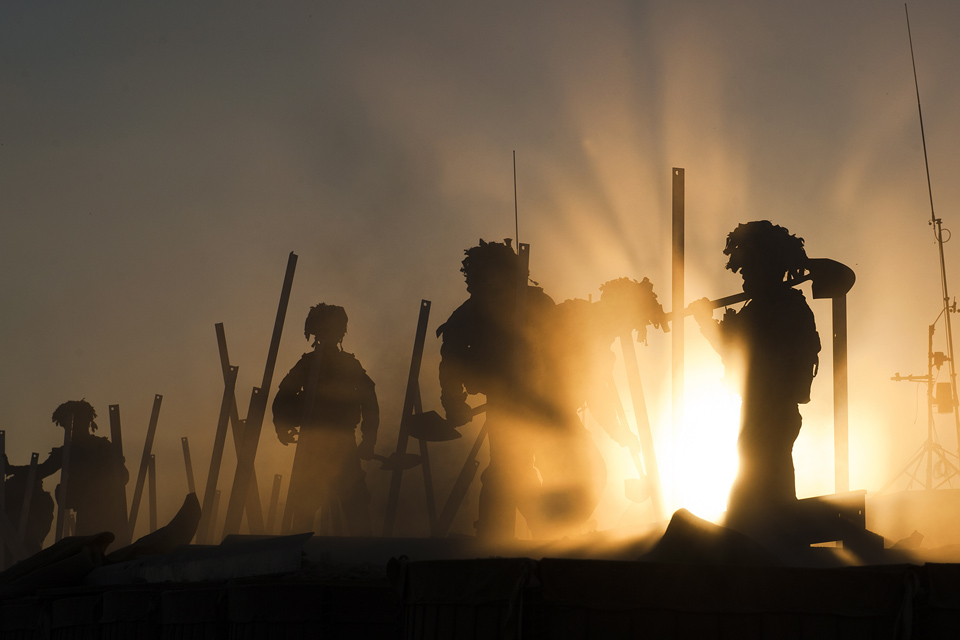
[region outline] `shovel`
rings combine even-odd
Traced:
[[[409,436],[423,441],[432,442],[448,441],[462,437],[460,433],[435,411],[429,411],[422,413],[410,415],[407,420],[406,428]]]
[[[421,456],[416,454],[406,453],[392,453],[389,457],[377,454],[372,455],[372,459],[381,462],[381,470],[391,471],[398,470],[406,470],[421,465]]]

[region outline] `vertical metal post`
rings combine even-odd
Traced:
[[[421,300],[420,309],[414,347],[409,370],[404,403],[401,418],[396,451],[399,459],[406,453],[408,441],[407,424],[408,416],[413,414],[417,395],[419,395],[419,377],[431,302],[427,300]],[[383,529],[382,533],[383,537],[391,537],[394,527],[399,500],[402,469],[398,468],[392,471]]]
[[[155,395],[150,421],[147,432],[139,470],[131,505],[129,517],[129,534],[132,539],[134,535],[137,518],[145,482],[157,426],[162,399],[162,395]]]
[[[834,407],[835,471],[835,489],[837,493],[849,492],[849,459],[848,414],[847,343],[847,327],[846,294],[832,299],[833,362]]]
[[[270,390],[286,313],[296,266],[297,256],[292,251],[289,256],[268,355],[261,387],[254,389],[243,435],[241,449],[238,453],[237,467],[227,509],[224,527],[224,535],[238,534],[251,480],[267,402]]]
[[[676,500],[676,477],[679,464],[684,416],[684,326],[685,316],[681,314],[676,316],[671,328],[671,372],[672,426],[673,460],[671,490]],[[672,281],[671,304],[674,309],[685,309],[685,169],[674,167],[672,173]]]
[[[238,367],[231,366],[228,370],[215,434],[215,438],[202,501],[201,518],[197,533],[197,541],[201,544],[208,544],[213,540],[211,535],[213,518],[213,500],[216,492],[224,448],[231,403],[234,396]]]
[[[59,541],[62,539],[67,515],[66,500],[69,482],[69,477],[70,461],[72,445],[72,437],[73,419],[72,415],[69,424],[64,427],[64,442],[62,450],[59,492],[57,501],[58,505],[55,535],[55,541]]]
[[[220,503],[221,501],[221,492],[218,488],[214,493],[213,501],[211,506],[209,522],[208,535],[212,539],[216,539],[215,535]]]
[[[264,534],[264,527],[262,509],[260,498],[259,487],[255,468],[250,468],[251,479],[248,489],[245,510],[247,521],[252,533],[257,534]],[[230,421],[235,452],[241,451],[245,425],[245,421],[239,419],[235,393],[231,400],[230,415]],[[215,327],[224,382],[226,383],[230,366],[230,362],[223,324],[218,322]]]
[[[34,451],[31,456],[27,479],[27,483],[21,509],[20,517],[18,525],[18,535],[23,542],[25,540],[27,527],[33,495],[34,485],[36,483],[37,469],[39,454]]]
[[[275,531],[276,514],[278,509],[279,497],[281,492],[282,476],[279,474],[275,474],[271,493],[271,497],[269,505],[265,531],[267,535],[273,535]]]
[[[185,436],[181,438],[188,488],[188,493],[196,493],[196,488],[194,474],[189,446],[188,437]]]
[[[111,434],[111,440],[113,444],[117,449],[121,456],[123,456],[123,450],[121,424],[120,417],[120,409],[119,405],[109,405],[109,415]]]

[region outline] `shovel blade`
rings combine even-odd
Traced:
[[[407,432],[410,437],[429,442],[449,441],[463,436],[435,411],[431,411],[409,416],[406,424]]]
[[[415,467],[421,465],[421,456],[416,454],[408,453],[399,454],[395,453],[382,460],[381,469],[389,471],[400,470],[407,470]]]
[[[812,293],[814,299],[837,298],[844,296],[854,285],[856,278],[852,269],[845,265],[834,260],[823,258],[812,258],[807,260],[807,266],[812,284]]]

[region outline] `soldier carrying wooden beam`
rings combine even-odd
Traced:
[[[728,501],[727,525],[742,531],[752,529],[776,518],[776,514],[796,504],[795,474],[791,450],[802,426],[798,405],[809,402],[812,381],[817,372],[821,345],[813,314],[802,293],[790,286],[810,267],[802,238],[790,234],[788,230],[764,220],[741,224],[727,236],[724,254],[730,257],[725,267],[742,276],[744,293],[751,299],[739,312],[728,310],[721,321],[713,320],[714,303],[704,298],[689,306],[704,336],[722,357],[729,374],[737,376],[742,397],[741,424],[738,445],[740,467]]]

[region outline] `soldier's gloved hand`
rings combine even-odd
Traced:
[[[444,403],[445,416],[448,423],[453,427],[458,427],[468,423],[473,419],[473,410],[464,399],[463,401]]]
[[[375,442],[368,439],[362,439],[357,448],[358,457],[362,460],[371,460],[374,455],[374,450]]]
[[[299,427],[283,427],[277,426],[276,429],[279,441],[285,446],[289,444],[296,444],[299,432]]]
[[[694,318],[700,326],[701,326],[713,320],[713,303],[707,298],[705,297],[691,303],[689,307]]]

